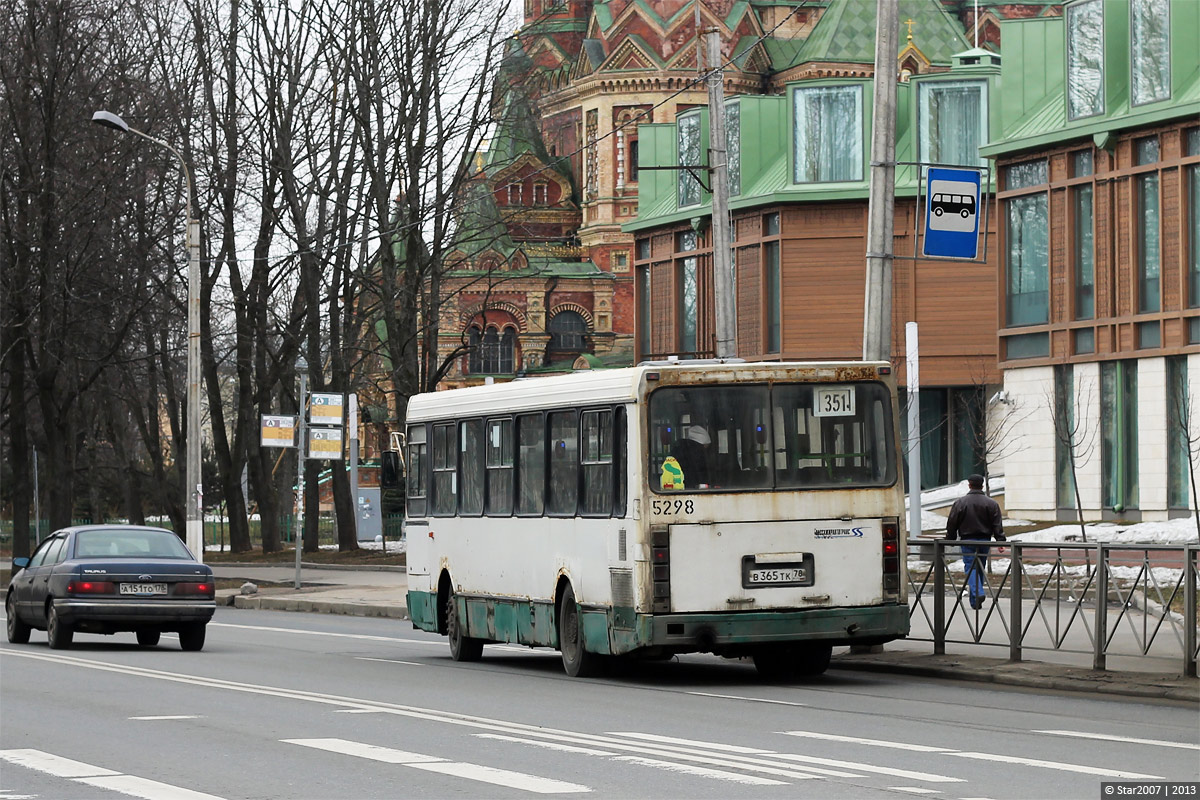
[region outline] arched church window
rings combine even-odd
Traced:
[[[551,319],[548,326],[548,331],[551,336],[548,348],[553,351],[564,352],[578,352],[584,350],[587,331],[587,324],[583,317],[577,312],[569,310],[563,310],[555,314]]]

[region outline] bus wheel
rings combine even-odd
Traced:
[[[796,671],[801,675],[811,676],[823,674],[829,667],[832,651],[832,645],[811,644],[798,648],[796,659]]]
[[[774,647],[762,647],[756,650],[752,656],[755,667],[760,677],[768,681],[783,681],[794,678],[797,673],[794,649],[776,646]]]
[[[565,672],[571,677],[589,677],[599,670],[599,656],[585,650],[582,639],[579,609],[571,586],[567,584],[561,598],[558,612],[559,644]]]
[[[452,659],[461,662],[469,662],[478,661],[481,657],[484,643],[481,639],[465,636],[458,613],[455,595],[452,591],[447,594],[446,609],[446,630],[449,641]]]

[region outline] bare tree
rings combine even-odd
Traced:
[[[1087,539],[1078,484],[1078,470],[1087,465],[1093,456],[1098,432],[1098,422],[1089,418],[1088,414],[1077,414],[1076,409],[1085,410],[1091,408],[1091,402],[1094,395],[1094,388],[1090,382],[1074,391],[1069,392],[1063,391],[1066,387],[1055,381],[1054,386],[1046,391],[1045,401],[1051,415],[1057,452],[1064,456],[1069,474],[1081,539],[1086,543]]]
[[[1168,416],[1172,423],[1168,431],[1168,447],[1176,452],[1182,452],[1186,460],[1192,499],[1191,508],[1197,528],[1197,539],[1200,540],[1200,500],[1197,496],[1196,463],[1200,456],[1200,431],[1195,424],[1194,410],[1197,405],[1194,396],[1190,393],[1182,369],[1174,373],[1168,372],[1168,406],[1172,413]]]

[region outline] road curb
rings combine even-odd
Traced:
[[[301,568],[314,570],[361,571],[394,572],[405,573],[407,568],[402,565],[350,565],[311,563],[301,561]],[[205,562],[208,566],[216,568],[235,568],[239,569],[250,568],[280,568],[295,569],[294,562],[284,563],[223,562]]]
[[[343,601],[330,601],[294,596],[276,597],[248,595],[231,595],[227,604],[240,609],[269,610],[332,614],[353,616],[387,618],[403,620],[409,619],[407,609],[404,605],[384,605]]]

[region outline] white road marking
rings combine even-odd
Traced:
[[[355,660],[362,660],[367,661],[398,664],[416,666],[424,666],[426,665],[419,662],[415,662],[400,660],[369,657],[355,657]]]
[[[397,764],[453,776],[495,784],[537,793],[568,793],[591,792],[588,787],[470,763],[453,762],[440,757],[416,753],[336,738],[286,739],[281,741],[350,756],[388,763]]]
[[[860,763],[793,754],[781,754],[777,757],[785,760],[802,762],[806,764],[811,763],[856,770],[936,783],[965,782],[965,779],[916,771],[906,770]]]
[[[0,789],[0,800],[36,800],[37,796],[36,795],[14,794],[9,790]]]
[[[617,754],[597,749],[568,745],[547,741],[542,741],[498,734],[478,733],[471,735],[475,737],[512,742],[532,746],[564,752],[598,756],[614,756]]]
[[[1185,749],[1200,750],[1200,744],[1190,743],[1162,740],[1144,739],[1107,734],[1091,733],[1079,731],[1057,730],[1036,730],[1032,733],[1036,733],[1110,741]]]
[[[387,713],[386,709],[368,708],[352,708],[348,709],[334,709],[334,713],[359,714],[372,714]]]
[[[474,764],[461,762],[441,762],[409,765],[414,768],[446,775],[505,786],[522,791],[544,794],[585,793],[592,791],[587,786],[543,778],[536,776]]]
[[[70,779],[77,782],[149,800],[223,800],[216,796],[139,777],[125,774],[33,749],[14,749],[0,751],[0,760],[28,768],[57,777]]]
[[[806,707],[810,704],[771,699],[740,696],[694,691],[690,691],[685,694],[708,697],[755,702],[801,707]]]
[[[664,744],[683,745],[709,750],[716,750],[731,753],[737,753],[754,755],[773,754],[774,751],[762,749],[715,743],[636,732],[609,732],[607,735],[624,737],[645,740]]]
[[[904,792],[916,794],[940,794],[940,791],[921,787],[914,787],[894,786],[892,787],[888,787],[888,790]]]
[[[282,742],[388,763],[399,764],[410,764],[443,761],[446,759],[438,757],[367,744],[336,738],[320,738],[318,739],[283,739]]]
[[[176,720],[199,719],[203,717],[200,715],[151,715],[147,716],[135,716],[127,718],[130,720],[156,721],[161,720]]]
[[[914,744],[903,742],[844,736],[832,734],[804,731],[780,731],[785,735],[829,741],[860,744],[921,752],[947,752],[950,748]]]
[[[81,783],[147,800],[219,800],[216,796],[131,775],[117,775],[109,777],[81,778],[77,781]]]
[[[785,782],[725,771],[664,761],[637,756],[619,756],[615,760],[663,769],[674,772],[708,778],[730,781],[742,784],[762,786],[773,785],[787,785]]]
[[[356,634],[326,631],[314,631],[281,627],[209,622],[209,627],[217,627],[248,630],[295,634],[300,635],[333,637],[397,643],[444,647],[446,646],[445,642],[408,639],[395,637],[363,634]]]
[[[0,759],[60,778],[76,778],[120,775],[118,772],[33,749],[13,749],[0,751]]]
[[[1009,763],[1048,768],[1064,771],[1130,780],[1166,780],[1161,776],[1094,767],[1061,762],[1057,762],[988,753],[972,752],[947,752],[946,755],[1005,763]]]

